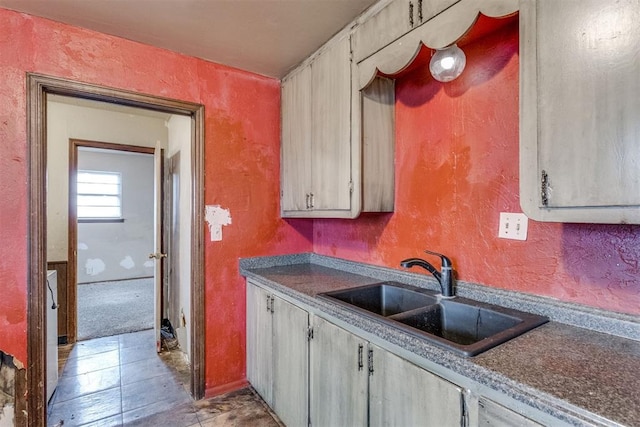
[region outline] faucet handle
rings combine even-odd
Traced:
[[[452,265],[451,260],[446,256],[442,254],[435,252],[427,250],[424,250],[425,253],[437,256],[441,258],[441,266],[444,267],[451,267]]]

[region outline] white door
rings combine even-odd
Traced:
[[[159,141],[154,149],[154,252],[149,256],[155,260],[154,273],[154,326],[157,351],[159,352],[161,348],[161,341],[160,330],[162,313],[161,308],[162,268],[162,262],[166,255],[162,253],[162,241],[161,237],[162,225],[162,151]]]

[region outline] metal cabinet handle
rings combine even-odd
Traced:
[[[274,296],[272,296],[270,297],[271,301],[271,313],[274,313]]]
[[[310,206],[313,210],[314,206],[314,194],[312,193],[310,193]]]
[[[360,371],[362,370],[364,366],[363,361],[363,344],[359,344],[358,349],[358,370]]]
[[[542,170],[541,175],[541,204],[545,207],[549,205],[549,193],[548,189],[549,185],[549,180],[547,172],[544,170]]]
[[[310,195],[308,192],[306,195],[306,209],[309,209],[310,207]]]
[[[421,23],[422,23],[423,19],[423,0],[418,0],[418,22]]]
[[[271,299],[269,295],[267,295],[266,298],[266,308],[267,312],[269,312],[271,311],[270,304]]]
[[[414,21],[413,12],[414,7],[413,2],[409,2],[409,22],[411,27],[415,26],[414,25]]]

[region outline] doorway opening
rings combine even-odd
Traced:
[[[203,268],[203,244],[201,231],[203,224],[203,164],[204,138],[203,129],[204,109],[202,105],[162,98],[34,74],[28,74],[28,97],[30,192],[29,255],[30,265],[28,289],[28,348],[29,366],[27,406],[30,422],[46,425],[46,402],[45,391],[41,386],[46,378],[45,335],[46,278],[47,264],[47,213],[46,209],[47,181],[47,96],[59,95],[80,99],[104,102],[114,105],[137,108],[142,110],[177,115],[187,119],[190,132],[189,149],[190,175],[187,179],[191,189],[189,217],[190,228],[189,263],[181,267],[191,272],[190,288],[189,315],[186,321],[190,321],[189,346],[191,373],[191,395],[197,399],[204,396],[204,345]],[[67,339],[71,342],[77,340],[73,328],[68,331]],[[75,270],[69,269],[66,274],[75,275]],[[77,295],[69,295],[70,300]],[[69,317],[74,315],[70,310]]]
[[[153,148],[128,145],[108,144],[104,142],[83,141],[71,139],[70,143],[69,182],[74,191],[69,194],[69,225],[75,224],[75,229],[70,228],[69,239],[69,260],[75,261],[77,321],[77,337],[78,341],[152,329],[161,322],[154,320],[155,298],[160,298],[163,306],[162,295],[155,295],[154,278],[155,261],[149,258],[149,254],[155,252],[154,245],[154,165]],[[157,261],[164,264],[166,258]],[[69,108],[80,108],[75,106],[63,106]]]

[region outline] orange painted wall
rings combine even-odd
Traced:
[[[312,223],[303,221],[284,221],[279,218],[279,85],[278,81],[172,52],[14,12],[0,9],[0,140],[3,152],[0,158],[0,278],[0,349],[26,363],[27,347],[27,234],[28,202],[25,77],[28,71],[204,104],[206,133],[205,152],[205,204],[218,204],[230,211],[233,223],[223,228],[223,242],[210,242],[208,229],[204,226],[206,269],[205,297],[206,309],[206,387],[210,392],[244,379],[245,286],[238,272],[238,257],[311,251]]]
[[[529,222],[528,240],[524,242],[499,239],[497,233],[500,212],[520,212],[518,193],[518,22],[463,47],[467,56],[467,67],[461,77],[451,83],[441,84],[431,78],[427,66],[418,67],[396,81],[396,185],[395,214],[365,214],[355,221],[319,220],[314,223],[314,252],[398,268],[401,259],[423,255],[422,250],[427,248],[450,255],[460,280],[531,293],[627,313],[640,314],[640,227],[625,225],[591,225]]]

